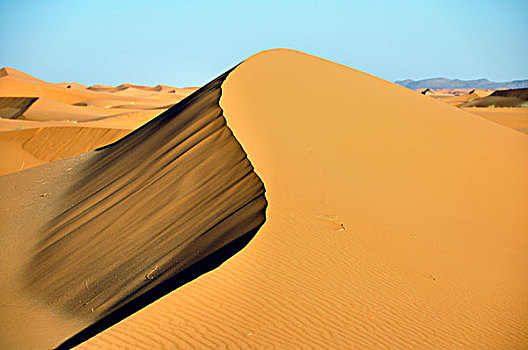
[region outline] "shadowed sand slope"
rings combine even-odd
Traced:
[[[234,253],[233,242],[247,241],[264,222],[266,203],[263,186],[242,149],[226,125],[219,103],[223,75],[157,118],[114,144],[105,148],[1,177],[2,201],[0,205],[1,242],[0,263],[7,267],[6,278],[0,291],[0,348],[53,348],[75,335],[64,347],[70,347],[125,317],[200,273],[217,266]]]
[[[369,348],[445,349],[522,348],[528,343],[528,173],[528,136],[383,80],[331,62],[289,50],[271,50],[251,57],[231,72],[222,87],[221,105],[228,123],[266,185],[268,204],[266,225],[243,251],[211,273],[204,275],[83,344],[81,349],[226,348],[315,348],[338,349]]]
[[[24,113],[38,98],[32,97],[0,97],[0,118],[16,119]]]
[[[461,107],[481,107],[479,108],[488,107],[520,107],[526,105],[527,101],[516,97],[502,96],[495,96],[492,95],[477,99],[473,101],[462,104]]]
[[[470,101],[462,106],[465,107],[486,107],[490,106],[501,107],[526,107],[528,104],[528,88],[523,88],[519,89],[515,89],[501,90],[494,91],[491,95]]]
[[[528,88],[521,88],[519,89],[498,90],[491,94],[491,96],[516,97],[525,101],[528,101]]]

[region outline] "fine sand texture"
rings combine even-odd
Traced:
[[[164,109],[174,88],[162,86],[146,87],[132,85],[87,87],[76,83],[51,84],[10,69],[0,71],[0,91],[11,91],[9,96],[38,97],[44,105],[33,104],[35,117],[0,120],[0,130],[9,130],[9,147],[0,146],[12,158],[14,173],[0,177],[0,222],[1,240],[0,260],[6,274],[0,292],[0,348],[69,348],[81,343],[78,349],[179,349],[214,348],[237,349],[380,349],[524,349],[528,339],[528,135],[497,124],[492,118],[473,114],[496,109],[453,107],[474,97],[467,92],[437,91],[438,100],[344,66],[291,50],[262,51],[163,113]],[[109,147],[53,162],[52,155],[62,157],[52,135],[62,134],[72,152],[83,152],[89,140],[77,131],[64,132],[63,127],[131,131],[162,112],[159,116]],[[42,114],[52,108],[86,116],[75,121],[51,120]],[[52,162],[21,171],[16,169],[23,158]],[[51,128],[47,137],[39,139],[39,133],[28,133],[32,128]],[[23,148],[27,139],[39,147]],[[129,108],[135,101],[141,109]]]
[[[194,278],[218,266],[244,246],[255,234],[265,220],[266,202],[263,185],[239,144],[226,124],[219,103],[223,75],[139,129],[108,147],[0,177],[1,200],[0,207],[0,259],[5,275],[0,291],[0,349],[29,349],[70,348],[83,341]],[[24,150],[37,159],[49,156],[39,153],[41,139],[35,138],[47,130],[30,130],[16,137],[27,137]],[[82,131],[67,128],[61,132],[78,132],[68,137],[83,142]]]
[[[528,342],[528,201],[528,136],[386,81],[322,59],[289,50],[270,50],[249,58],[230,73],[222,87],[221,105],[228,123],[266,186],[269,204],[266,223],[247,247],[220,267],[200,277],[81,345],[80,349],[165,348],[294,349],[298,348],[355,349],[523,349]]]

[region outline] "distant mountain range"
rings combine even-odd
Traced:
[[[439,89],[454,89],[458,88],[473,89],[502,89],[521,88],[528,87],[528,80],[518,80],[507,82],[495,82],[485,79],[469,80],[465,80],[441,78],[430,78],[432,79],[417,80],[417,81],[409,79],[394,82],[395,83],[414,90],[422,88]]]

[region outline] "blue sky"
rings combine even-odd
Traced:
[[[528,78],[528,0],[434,1],[428,0],[376,1],[204,1],[132,0],[86,1],[82,0],[54,1],[0,0],[0,43],[0,66],[13,67],[50,82],[74,81],[86,84],[118,84],[125,82],[154,85],[159,83],[178,86],[200,86],[251,55],[268,48],[287,47],[329,59],[389,80],[409,78],[418,79],[442,76],[452,78],[472,79],[483,77],[498,81]]]

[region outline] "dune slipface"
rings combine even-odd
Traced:
[[[34,97],[0,97],[0,118],[16,119],[22,115],[38,98]]]
[[[220,86],[227,75],[222,75],[177,105],[123,139],[105,148],[1,177],[2,201],[0,205],[1,243],[0,263],[7,268],[7,276],[0,293],[0,343],[2,348],[53,348],[73,337],[64,347],[70,347],[114,323],[190,279],[218,265],[247,242],[264,222],[266,203],[263,184],[255,173],[245,153],[226,125],[219,103],[221,93]],[[25,323],[24,327],[17,326],[17,321]]]

